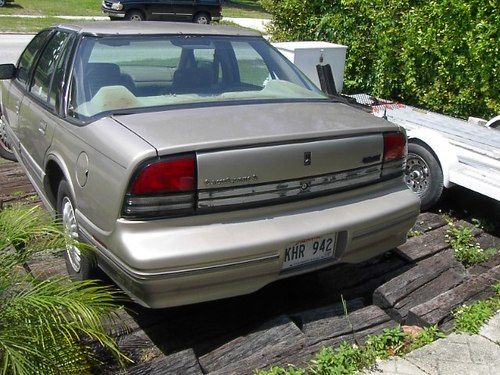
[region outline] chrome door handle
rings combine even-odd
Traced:
[[[47,126],[47,123],[45,121],[41,120],[39,124],[39,129],[38,127],[39,132],[43,135],[45,135],[46,130]]]

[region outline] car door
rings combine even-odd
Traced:
[[[171,21],[175,20],[175,12],[174,8],[172,4],[172,0],[153,0],[149,6],[150,13],[149,18],[151,20],[160,20]]]
[[[50,146],[54,134],[55,124],[57,119],[59,103],[67,57],[75,37],[74,33],[65,31],[58,31],[53,34],[42,52],[34,69],[28,92],[21,105],[21,119],[19,123],[21,150],[21,158],[24,164],[30,171],[32,176],[37,178],[37,182],[42,183],[44,162],[46,152]]]
[[[193,19],[194,11],[194,5],[195,1],[193,0],[172,0],[172,4],[175,14],[175,16],[176,20],[183,21],[190,21]]]
[[[8,124],[7,131],[12,142],[12,146],[19,152],[19,126],[21,105],[24,97],[27,85],[31,76],[34,64],[41,50],[47,41],[51,33],[50,29],[41,32],[32,39],[19,58],[16,69],[16,76],[9,84],[4,86],[6,90],[2,91],[4,114]]]

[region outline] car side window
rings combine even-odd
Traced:
[[[51,84],[50,88],[49,99],[49,106],[57,108],[59,104],[60,93],[62,89],[64,76],[65,67],[65,63],[70,52],[76,37],[74,34],[69,34],[68,39],[64,47],[64,51],[62,55],[57,62]]]
[[[20,57],[16,71],[16,80],[24,85],[29,81],[30,71],[32,67],[36,57],[41,48],[43,47],[49,36],[51,31],[47,30],[43,31],[34,37],[28,45]]]
[[[53,75],[59,62],[64,50],[64,47],[68,41],[69,35],[67,32],[58,31],[50,40],[43,51],[36,66],[30,90],[31,93],[44,101],[48,101],[48,96]]]

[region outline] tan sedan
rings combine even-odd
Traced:
[[[406,153],[406,137],[402,128],[328,98],[261,36],[240,29],[189,24],[107,22],[53,27],[38,34],[27,47],[17,65],[0,65],[2,97],[1,109],[5,138],[50,211],[59,213],[68,233],[95,246],[98,265],[137,302],[153,308],[181,305],[250,293],[275,280],[321,269],[339,262],[362,262],[403,243],[419,211],[419,199],[407,189],[402,179]],[[66,253],[68,271],[77,279],[90,277],[95,265],[92,258],[69,246]]]

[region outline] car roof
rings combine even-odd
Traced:
[[[177,35],[188,34],[192,35],[241,36],[260,36],[259,33],[245,29],[236,27],[213,25],[204,25],[193,23],[144,21],[139,22],[127,21],[95,21],[89,22],[70,24],[61,24],[56,27],[72,30],[82,34],[103,35],[153,35],[170,34]]]

